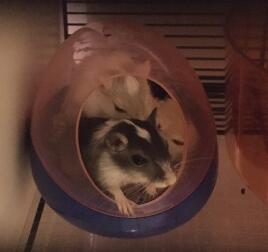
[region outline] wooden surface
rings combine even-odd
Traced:
[[[98,252],[103,251],[107,252],[118,251],[153,251],[157,252],[172,251],[218,251],[233,251],[237,252],[242,251],[263,252],[268,251],[268,208],[247,189],[244,194],[240,191],[245,187],[235,170],[230,163],[225,146],[224,136],[218,137],[220,162],[218,180],[214,192],[206,205],[198,214],[185,224],[165,234],[153,237],[134,240],[108,238],[88,233],[77,228],[68,223],[56,214],[46,205],[42,216],[33,247],[32,251],[80,251],[94,251]]]

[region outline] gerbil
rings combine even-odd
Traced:
[[[147,80],[130,76],[120,76],[115,78],[114,78],[111,84],[101,86],[93,91],[85,103],[83,109],[83,115],[87,117],[103,117],[117,119],[136,118],[140,120],[145,120],[148,116],[154,107],[157,107],[157,115],[156,119],[159,132],[163,135],[168,142],[169,150],[173,164],[179,163],[182,157],[183,147],[184,146],[182,134],[182,119],[176,103],[161,87],[151,80]]]
[[[149,86],[150,92],[154,99],[153,106],[157,108],[157,119],[156,117],[158,131],[165,137],[168,143],[169,148],[169,152],[171,156],[172,162],[174,165],[180,162],[182,158],[183,149],[184,145],[183,132],[183,123],[182,116],[178,107],[178,105],[168,94],[164,89],[154,82],[150,80],[147,80]]]
[[[93,48],[92,51],[88,57],[81,55],[81,62],[73,69],[67,85],[66,93],[61,104],[58,112],[53,119],[53,124],[54,138],[58,140],[63,135],[64,129],[68,127],[75,119],[81,107],[81,103],[87,99],[90,93],[90,89],[94,90],[102,85],[111,86],[114,78],[121,76],[131,76],[129,75],[138,76],[142,79],[146,79],[150,70],[150,61],[139,62],[135,61],[126,51],[107,47],[101,48]],[[78,51],[80,47],[76,44]]]
[[[79,137],[81,153],[85,165],[96,184],[105,191],[107,191],[113,196],[119,210],[123,215],[134,215],[133,207],[135,203],[126,198],[121,188],[126,185],[131,184],[139,184],[143,185],[147,193],[152,195],[156,193],[156,188],[165,188],[172,185],[176,182],[176,176],[171,167],[170,162],[170,157],[167,144],[164,139],[160,136],[155,127],[155,118],[156,110],[154,110],[146,120],[130,119],[117,119],[119,120],[100,118],[81,118],[79,132]]]
[[[183,124],[181,116],[178,112],[177,105],[173,99],[168,99],[165,101],[158,101],[157,108],[158,113],[157,122],[157,127],[160,134],[161,132],[168,142],[169,150],[173,164],[177,164],[181,161],[183,152],[184,145],[184,141],[182,133],[183,133]]]
[[[150,94],[149,86],[147,84],[146,79],[139,78],[128,75],[121,75],[123,76],[114,77],[109,84],[104,84],[95,89],[89,96],[85,103],[83,107],[83,115],[87,117],[104,117],[117,119],[130,118],[136,118],[141,120],[145,120],[153,109],[152,102],[153,98]]]

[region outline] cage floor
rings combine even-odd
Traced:
[[[73,226],[65,221],[46,205],[43,211],[33,244],[28,251],[94,251],[98,252],[103,251],[107,252],[118,251],[154,251],[158,252],[171,251],[233,251],[237,252],[242,251],[263,252],[268,251],[268,241],[267,237],[268,229],[268,209],[261,201],[256,198],[252,192],[247,189],[236,172],[232,167],[225,147],[224,136],[218,136],[219,150],[219,174],[215,189],[207,204],[195,217],[185,224],[165,234],[149,238],[135,240],[108,238],[88,233]]]

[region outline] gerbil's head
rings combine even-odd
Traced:
[[[134,119],[129,120],[125,119],[106,124],[106,130],[102,129],[105,133],[103,140],[103,146],[104,150],[109,156],[113,164],[120,168],[123,174],[128,177],[127,182],[134,183],[143,183],[141,184],[152,183],[157,188],[163,188],[172,185],[176,182],[176,177],[170,165],[170,156],[168,150],[168,146],[166,142],[159,134],[155,126],[155,117],[156,111],[155,109],[145,121]]]

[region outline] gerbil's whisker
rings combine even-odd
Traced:
[[[142,186],[138,188],[138,191],[137,189],[135,193],[144,193],[144,192],[146,188],[143,184]]]
[[[213,158],[213,156],[210,156],[206,157],[198,158],[194,159],[190,159],[183,162],[180,162],[179,165],[188,163],[202,160],[208,160]],[[175,166],[178,165],[177,163]]]
[[[149,183],[144,184],[140,184],[140,187],[139,185],[133,188],[135,189],[131,191],[128,193],[128,196],[132,197],[131,196],[139,193],[143,193],[143,195],[145,191],[147,186],[149,186],[151,183],[151,181],[147,182]]]
[[[134,195],[134,196],[138,193],[143,190],[143,187],[141,185],[137,185],[133,187],[133,189],[128,191],[127,195],[130,197]]]

